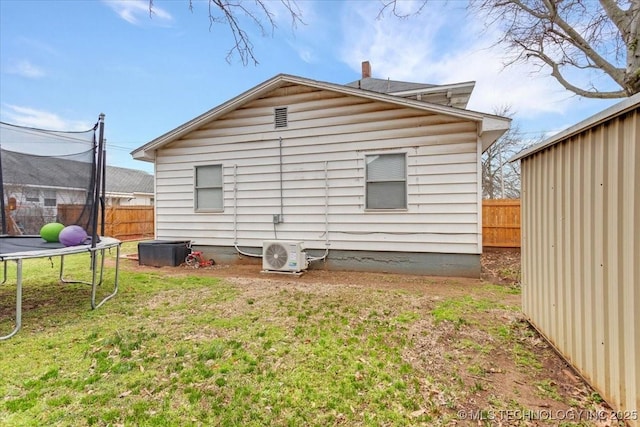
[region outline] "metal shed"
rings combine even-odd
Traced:
[[[640,94],[637,94],[523,152],[512,160],[521,160],[522,174],[522,279],[523,311],[529,320],[607,401],[618,411],[627,412],[630,424],[639,426],[640,394],[640,213]]]

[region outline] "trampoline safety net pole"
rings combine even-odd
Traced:
[[[6,217],[4,196],[4,188],[2,168],[2,154],[1,143],[0,145],[0,220],[1,224],[0,231],[0,235],[7,234]]]
[[[103,176],[102,171],[104,167],[103,161],[104,133],[104,120],[105,116],[102,112],[99,117],[99,130],[98,145],[95,152],[96,156],[97,164],[92,212],[92,218],[93,218],[91,234],[91,247],[95,249],[98,236],[97,230],[98,228],[98,218],[100,199],[100,194],[102,187],[101,181]],[[104,223],[104,218],[101,219]]]
[[[107,141],[105,137],[103,140],[102,163],[102,184],[100,194],[100,205],[101,209],[100,214],[101,222],[100,220],[101,227],[100,232],[100,236],[105,236],[106,210],[106,154],[106,145]]]

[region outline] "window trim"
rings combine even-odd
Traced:
[[[224,168],[223,164],[219,163],[215,163],[213,164],[209,164],[195,165],[193,169],[193,208],[195,213],[201,213],[224,212]],[[222,197],[222,206],[219,208],[198,208],[198,190],[203,190],[205,189],[220,189]],[[197,176],[198,168],[205,168],[208,167],[220,167],[220,179],[221,183],[220,186],[198,186],[197,181]]]
[[[385,151],[383,152],[369,152],[364,155],[364,211],[367,212],[374,212],[378,213],[383,212],[407,212],[409,203],[408,200],[408,153],[405,151],[395,151],[391,152]],[[404,201],[405,203],[403,207],[389,208],[370,208],[368,198],[368,187],[369,183],[368,174],[368,166],[367,157],[374,156],[384,156],[386,155],[404,155],[404,177],[403,181],[392,180],[386,181],[376,181],[379,182],[404,182]]]

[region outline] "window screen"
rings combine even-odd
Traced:
[[[223,210],[224,206],[223,199],[223,188],[222,165],[209,165],[205,166],[197,166],[195,170],[195,210],[200,211]]]
[[[54,207],[57,205],[56,192],[54,191],[43,191],[44,199],[44,206],[49,207]]]
[[[407,205],[406,198],[406,157],[404,153],[401,154],[390,154],[370,155],[366,156],[366,209],[406,209]]]

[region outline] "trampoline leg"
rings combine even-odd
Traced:
[[[59,279],[61,283],[70,284],[85,284],[91,286],[91,305],[92,309],[96,309],[102,305],[117,294],[118,290],[118,280],[120,249],[120,244],[115,246],[117,251],[115,272],[114,287],[113,292],[105,297],[98,303],[96,303],[96,291],[98,286],[102,285],[104,277],[105,252],[108,248],[94,249],[91,250],[91,281],[82,281],[68,280],[64,279],[64,255],[61,256],[60,273]],[[101,257],[102,258],[98,261],[97,257]],[[98,272],[98,267],[100,271]]]
[[[93,269],[92,277],[92,281],[91,304],[92,309],[96,309],[103,305],[107,301],[112,298],[117,294],[118,290],[119,271],[120,249],[120,245],[116,245],[116,261],[114,283],[114,288],[112,293],[103,298],[100,302],[96,304],[96,289],[98,285],[102,284],[105,258],[105,253],[103,252],[107,249],[100,249],[102,260],[101,258],[100,277],[99,281],[96,280],[97,268]]]
[[[10,334],[4,336],[0,336],[0,340],[4,340],[10,338],[16,334],[20,330],[22,322],[22,259],[16,260],[17,264],[17,272],[16,295],[16,313],[15,317],[16,321],[16,326]],[[5,262],[5,281],[6,279],[6,260]]]
[[[101,256],[100,263],[100,277],[97,283],[98,287],[99,286],[103,283],[104,272],[105,256],[105,249],[101,249],[103,250],[100,250],[100,258]],[[94,261],[94,269],[97,268],[97,257]],[[94,253],[96,258],[99,254],[95,253]],[[119,250],[119,245],[118,248]]]
[[[61,255],[60,258],[60,266],[59,281],[63,283],[68,283],[63,279],[64,261],[64,255]]]
[[[96,283],[95,274],[94,274],[97,268],[97,258],[98,256],[97,251],[101,251],[102,255],[100,275],[100,279],[97,283],[97,286],[101,285],[103,280],[104,264],[105,260],[104,255],[104,249],[98,249],[90,253],[91,258],[90,262],[91,266],[90,268],[92,272],[92,281],[72,280],[68,280],[64,278],[64,255],[61,256],[60,272],[59,277],[59,281],[64,284],[84,284],[92,286]]]
[[[0,285],[5,283],[7,279],[7,262],[5,259],[3,262],[4,266],[3,270],[4,270],[3,280],[0,283]]]

